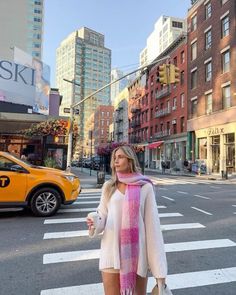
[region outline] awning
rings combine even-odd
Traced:
[[[157,141],[159,142],[154,142],[150,144],[147,146],[149,149],[153,149],[158,147],[165,141]]]

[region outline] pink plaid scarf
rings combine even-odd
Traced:
[[[150,179],[146,177],[139,173],[132,173],[126,174],[117,172],[117,176],[119,181],[128,185],[125,194],[122,211],[122,221],[120,235],[120,258],[121,262],[120,271],[120,283],[121,295],[133,295],[136,283],[136,276],[138,264],[139,246],[139,218],[140,196],[141,186],[147,183],[152,183]]]

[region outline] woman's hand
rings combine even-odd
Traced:
[[[94,228],[94,223],[93,219],[92,219],[88,217],[86,219],[87,225],[90,231],[92,228]]]

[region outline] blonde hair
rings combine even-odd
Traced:
[[[125,145],[118,147],[114,149],[111,156],[111,160],[110,165],[112,172],[112,178],[104,184],[104,192],[105,196],[109,199],[110,198],[117,188],[118,179],[115,168],[115,155],[118,150],[120,150],[124,153],[128,160],[130,168],[130,173],[139,173],[141,170],[138,160],[138,159],[134,150],[131,146]]]

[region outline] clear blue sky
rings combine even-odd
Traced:
[[[62,40],[68,36],[72,32],[81,27],[85,26],[101,33],[105,35],[105,46],[112,50],[112,67],[118,67],[126,73],[138,67],[140,51],[146,46],[146,39],[154,29],[154,24],[161,15],[174,16],[183,18],[186,17],[188,8],[191,6],[191,0],[122,0],[118,1],[106,0],[45,0],[44,46],[43,51],[43,61],[51,67],[51,86],[54,87],[56,50]]]

